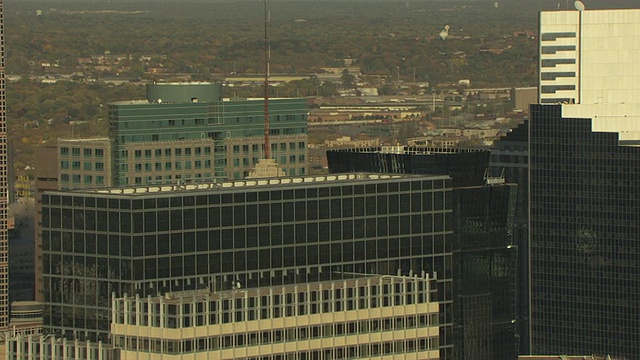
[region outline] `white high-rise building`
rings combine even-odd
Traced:
[[[543,11],[540,15],[540,64],[539,99],[542,104],[562,104],[562,117],[592,118],[593,131],[616,132],[620,134],[620,144],[638,144],[640,137],[640,9],[592,10],[576,10],[563,11]]]
[[[640,8],[619,10],[547,11],[541,13],[540,22],[540,103],[597,104],[627,104],[640,102],[640,24]]]

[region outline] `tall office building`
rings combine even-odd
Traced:
[[[640,232],[640,147],[621,145],[619,133],[594,131],[592,119],[567,117],[562,114],[564,108],[560,105],[537,105],[532,107],[532,118],[530,122],[530,173],[531,307],[532,352],[543,354],[573,354],[590,353],[617,356],[631,359],[640,358],[640,283],[637,278],[640,271],[640,241],[637,236]]]
[[[453,261],[452,266],[453,286],[452,293],[453,297],[452,308],[453,329],[451,341],[452,351],[446,354],[446,358],[457,359],[517,359],[519,344],[517,302],[517,268],[519,249],[512,241],[517,186],[503,183],[502,179],[486,178],[489,164],[489,151],[449,150],[445,153],[429,148],[384,147],[380,148],[329,150],[327,154],[330,172],[358,171],[392,173],[450,174],[454,188],[452,196],[453,216]]]
[[[326,176],[251,180],[217,183],[200,183],[163,186],[47,192],[42,197],[42,217],[45,332],[75,339],[108,340],[112,297],[137,294],[143,298],[171,292],[208,289],[213,292],[337,280],[352,277],[356,274],[430,277],[433,281],[431,288],[432,300],[439,303],[440,351],[445,352],[451,348],[452,240],[451,177],[443,175],[406,175],[345,174]]]
[[[9,167],[7,157],[7,148],[8,144],[6,114],[5,75],[4,27],[3,8],[3,2],[0,0],[0,330],[5,329],[9,322],[8,271],[8,229],[7,225],[8,211],[8,173]]]
[[[614,10],[560,11],[543,11],[540,16],[540,94],[539,98],[541,103],[596,104],[626,104],[637,103],[640,96],[640,69],[637,65],[640,49],[638,38],[640,34],[640,11],[636,9],[620,9]]]
[[[528,137],[528,125],[526,121],[494,143],[494,147],[491,150],[489,169],[492,176],[497,177],[504,177],[506,183],[517,184],[517,193],[515,211],[512,230],[513,244],[518,246],[517,277],[517,295],[518,317],[517,321],[520,340],[519,344],[520,354],[530,354],[529,315],[529,202],[529,189],[528,178],[529,174],[528,153],[529,148]]]
[[[532,352],[546,354],[571,353],[594,353],[632,359],[640,357],[640,284],[637,277],[640,272],[640,242],[637,237],[640,208],[640,153],[637,146],[640,142],[640,42],[640,9],[569,11],[542,12],[540,18],[540,44],[541,102],[546,105],[533,105],[529,123],[531,294],[531,322]]]
[[[109,103],[109,136],[105,138],[85,139],[62,139],[58,141],[59,173],[59,188],[64,189],[74,189],[137,185],[219,181],[246,178],[264,154],[264,99],[223,99],[221,84],[209,83],[157,83],[146,85],[146,99]],[[306,100],[301,98],[275,98],[269,100],[271,152],[273,158],[287,176],[307,175],[307,115]]]

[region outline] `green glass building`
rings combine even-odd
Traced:
[[[59,169],[60,188],[65,189],[75,189],[97,187],[198,182],[245,178],[260,158],[264,157],[264,99],[223,99],[221,83],[158,83],[147,85],[146,99],[109,103],[109,135],[110,145],[103,148],[110,151],[109,164],[104,164],[111,174],[110,179],[103,179],[103,173],[92,175],[84,166],[81,173],[75,174],[73,167]],[[286,175],[307,175],[307,111],[305,98],[275,98],[269,100],[271,154]],[[74,144],[60,142],[58,152],[60,165],[73,162],[84,163],[83,155],[96,149],[68,148]]]

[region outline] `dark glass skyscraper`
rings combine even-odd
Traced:
[[[518,246],[517,279],[518,332],[520,339],[519,346],[520,354],[530,354],[529,331],[529,247],[528,243],[529,239],[529,211],[528,178],[529,174],[528,159],[529,144],[528,139],[528,125],[526,121],[495,142],[491,152],[489,168],[492,176],[504,177],[506,182],[518,185],[512,233],[514,245]]]
[[[518,247],[512,244],[513,215],[515,205],[517,186],[512,184],[495,184],[497,185],[455,188],[453,192],[454,218],[454,269],[453,273],[454,295],[454,349],[455,359],[516,359],[518,355],[516,292],[516,284],[517,276],[515,272],[518,256]]]
[[[453,178],[453,262],[452,266],[453,282],[453,347],[451,352],[446,354],[446,359],[516,359],[518,354],[517,312],[516,297],[518,247],[512,243],[513,222],[515,209],[517,186],[500,182],[487,186],[487,171],[489,164],[489,150],[452,150],[439,154],[438,149],[393,147],[393,153],[384,148],[337,150],[327,151],[330,172],[353,171],[400,173],[447,174]]]
[[[640,219],[640,148],[636,146],[621,146],[618,133],[593,131],[591,118],[563,118],[563,105],[533,105],[529,124],[530,144],[530,198],[531,300],[532,346],[535,352],[545,354],[571,353],[578,354],[588,353],[618,356],[628,359],[640,358]]]
[[[313,177],[239,181],[225,183],[95,190],[51,191],[42,196],[42,216],[45,310],[44,319],[46,331],[77,339],[107,339],[111,316],[111,295],[136,294],[146,296],[193,289],[228,290],[241,284],[242,289],[276,285],[312,282],[351,276],[355,274],[412,275],[430,274],[437,279],[433,285],[433,300],[441,303],[441,348],[443,352],[451,348],[452,246],[451,178],[443,175],[385,175],[346,174]]]

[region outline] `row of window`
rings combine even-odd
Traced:
[[[172,161],[149,163],[151,162],[143,163],[134,163],[134,172],[166,171],[170,171],[174,170],[178,171],[183,170],[191,170],[192,168],[197,169],[205,168],[206,169],[210,169],[212,166],[212,160],[208,159],[204,160],[186,161],[183,162],[181,161],[170,162]]]
[[[306,144],[302,141],[295,143],[297,142],[282,143],[278,144],[273,142],[271,145],[271,150],[274,151],[280,150],[281,151],[287,151],[287,146],[290,151],[306,149]],[[250,145],[246,144],[247,145],[233,145],[232,149],[235,154],[242,152],[245,153],[249,153]],[[259,144],[251,144],[251,152],[260,152],[264,150],[264,145],[260,146]]]
[[[64,170],[71,169],[75,170],[96,171],[105,171],[104,162],[98,162],[84,161],[85,162],[77,161],[60,160],[60,168]]]
[[[99,157],[104,157],[104,149],[98,148],[85,148],[71,147],[73,148],[65,147],[60,147],[60,156],[69,156],[70,154],[73,156],[80,156],[81,154],[86,157],[92,157],[90,156]]]
[[[305,230],[306,221],[317,223],[320,219],[321,228],[314,231],[330,233],[339,238],[341,233],[353,233],[354,229],[362,232],[366,228],[368,234],[388,235],[408,234],[421,231],[442,231],[431,227],[434,222],[441,223],[443,217],[450,217],[450,213],[441,206],[433,207],[416,207],[387,212],[387,207],[377,213],[375,206],[370,212],[357,206],[365,203],[348,199],[331,204],[316,201],[298,206],[293,203],[281,203],[239,206],[227,206],[196,209],[184,209],[137,212],[119,212],[88,209],[61,209],[57,208],[43,209],[42,223],[44,228],[104,231],[129,233],[133,231],[137,233],[162,231],[236,227],[236,229],[224,229],[225,240],[258,238],[258,225],[265,224],[259,237],[268,236],[268,224],[283,226],[277,223],[298,222],[296,229],[296,236],[301,236],[312,229]],[[284,228],[294,230],[294,224],[286,224]],[[287,236],[287,234],[272,233],[272,236]],[[238,226],[249,226],[254,230],[248,230]],[[79,175],[73,175],[75,180]]]
[[[116,322],[131,325],[138,325],[158,327],[181,328],[214,324],[260,320],[314,314],[367,309],[372,308],[428,303],[428,288],[425,281],[392,284],[367,284],[364,279],[353,287],[304,292],[266,295],[232,299],[224,298],[208,301],[200,300],[196,302],[180,304],[141,302],[137,307],[132,301],[118,302],[117,318]],[[405,327],[403,320],[398,317],[396,329]],[[125,312],[124,307],[130,308]],[[325,287],[332,286],[325,283]],[[388,325],[382,328],[389,329]]]
[[[212,146],[206,146],[204,147],[195,147],[175,148],[157,149],[153,150],[149,149],[143,150],[142,149],[134,150],[134,158],[139,159],[143,157],[143,152],[145,158],[152,158],[152,154],[154,154],[156,158],[164,156],[168,157],[173,156],[177,157],[186,156],[190,156],[194,155],[199,156],[203,154],[206,155],[210,155],[212,152]],[[128,152],[124,153],[127,154]]]
[[[81,184],[90,185],[94,184],[97,185],[105,185],[105,177],[101,175],[97,175],[95,176],[91,175],[69,174],[60,174],[60,182],[65,183]]]
[[[194,340],[176,340],[176,341],[119,336],[114,339],[114,347],[154,353],[177,354],[205,351],[230,349],[240,347],[266,345],[315,337],[309,335],[305,338],[295,337],[289,339],[288,334],[300,334],[308,328],[295,329],[255,332],[244,334],[193,339]],[[439,349],[439,337],[426,338],[410,339],[392,342],[365,344],[340,348],[330,348],[315,351],[319,355],[323,353],[326,359],[361,358],[397,353],[408,353],[412,352]],[[312,355],[311,359],[321,359]],[[310,327],[314,330],[321,327]],[[300,359],[299,355],[294,359]]]

